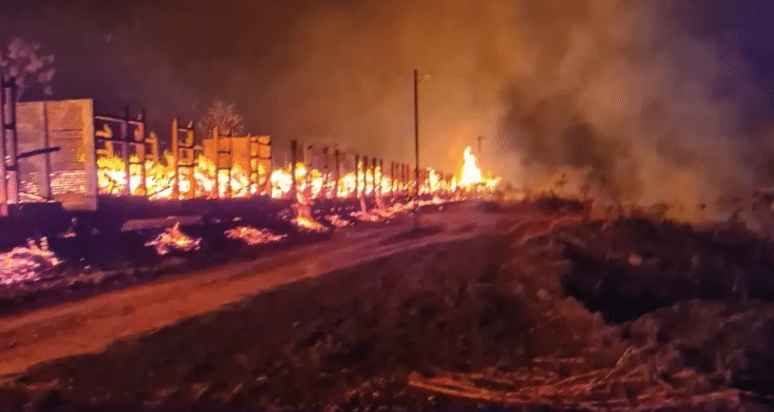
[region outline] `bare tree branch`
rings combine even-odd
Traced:
[[[207,113],[198,121],[197,126],[199,130],[205,138],[211,135],[213,129],[217,126],[221,134],[235,136],[240,134],[244,131],[243,121],[243,117],[235,113],[235,109],[233,104],[227,104],[217,99],[207,110]]]
[[[36,84],[41,85],[45,94],[48,95],[52,94],[51,83],[53,79],[55,71],[53,65],[54,59],[54,55],[40,55],[41,44],[37,43],[31,43],[17,37],[12,40],[4,50],[0,50],[0,75],[5,76],[12,76],[16,78],[17,92],[17,99],[21,98],[31,85]]]

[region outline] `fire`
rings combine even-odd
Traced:
[[[329,215],[325,217],[328,222],[332,225],[337,228],[340,228],[345,227],[351,225],[351,222],[342,218],[341,216],[337,215]]]
[[[248,226],[240,226],[226,231],[225,233],[228,238],[235,239],[239,239],[252,246],[253,245],[266,244],[280,241],[288,235],[277,235],[266,229],[259,229]]]
[[[295,213],[295,217],[290,221],[300,229],[304,231],[310,232],[323,233],[328,231],[328,228],[315,220],[314,219],[311,214],[311,204],[300,192],[297,197],[297,202],[292,207]]]
[[[0,285],[8,285],[23,282],[35,281],[41,278],[45,273],[50,271],[62,263],[53,252],[48,249],[47,238],[42,238],[39,245],[33,240],[28,240],[28,247],[17,247],[8,252],[0,254]]]
[[[360,221],[367,222],[377,222],[383,219],[377,214],[368,211],[365,203],[365,199],[361,196],[359,200],[360,202],[361,210],[356,212],[351,213],[351,216],[354,217]]]
[[[157,253],[162,256],[167,254],[174,250],[188,252],[200,249],[201,238],[191,238],[179,230],[179,223],[176,223],[172,228],[168,228],[154,239],[145,243],[145,246],[155,248]]]
[[[501,182],[501,177],[493,177],[490,175],[484,175],[478,166],[476,157],[472,153],[472,149],[469,145],[464,152],[464,160],[461,172],[461,177],[459,182],[452,180],[449,190],[453,192],[459,187],[470,190],[475,189],[479,193],[484,190],[490,192],[495,191]]]
[[[476,158],[472,153],[472,149],[469,145],[465,150],[464,155],[464,162],[463,164],[460,185],[466,187],[470,187],[474,185],[482,183],[483,180],[481,171],[476,164]]]
[[[360,202],[361,210],[350,214],[353,217],[364,222],[378,222],[392,219],[400,213],[410,210],[412,203],[404,204],[397,202],[391,206],[387,206],[385,205],[381,196],[376,196],[376,207],[370,210],[367,209],[364,198],[360,197]]]
[[[228,170],[221,170],[216,174],[214,163],[205,157],[199,157],[192,171],[188,169],[181,169],[179,179],[179,193],[188,193],[192,191],[191,176],[192,172],[195,186],[193,197],[246,197],[255,194],[255,188],[251,188],[249,174],[237,164],[231,169],[230,180]],[[144,195],[153,200],[174,198],[174,169],[169,165],[173,164],[171,153],[165,153],[165,162],[157,162],[150,160],[145,161],[146,179],[146,190],[142,191],[142,170],[137,158],[133,156],[130,160],[130,193],[134,195]],[[113,156],[102,156],[97,159],[98,171],[98,183],[101,194],[119,195],[123,194],[125,186],[125,164],[121,158]],[[219,184],[218,194],[215,193],[216,179]]]
[[[273,198],[287,198],[292,191],[294,177],[291,165],[271,170],[264,170],[261,163],[258,167],[259,180],[267,179],[271,183],[264,187],[262,183],[251,182],[250,172],[235,163],[230,170],[217,170],[213,161],[203,156],[198,156],[192,168],[181,168],[178,177],[178,188],[179,198],[241,198],[259,195],[269,195]],[[372,170],[359,161],[356,172],[343,173],[338,179],[330,172],[310,168],[299,162],[295,168],[296,191],[309,199],[342,198],[361,196],[383,196],[395,190],[413,189],[416,183],[398,181],[383,173],[379,165]],[[130,158],[130,194],[140,196],[145,196],[152,200],[174,199],[175,172],[172,153],[164,153],[161,161],[147,160],[140,166],[137,156]],[[475,186],[478,190],[494,190],[499,183],[499,178],[493,179],[484,176],[476,164],[476,159],[469,147],[465,149],[461,178],[447,181],[435,170],[429,169],[420,186],[420,193],[436,195],[453,193],[460,187],[469,189]],[[124,195],[126,167],[122,158],[103,154],[97,159],[99,191],[102,195]],[[142,188],[143,165],[146,177],[146,189]]]

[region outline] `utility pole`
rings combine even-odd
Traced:
[[[418,230],[420,226],[419,213],[419,199],[420,201],[419,192],[420,188],[419,175],[419,135],[418,112],[418,70],[414,69],[414,106],[415,128],[415,171],[416,209],[414,215],[414,228]]]
[[[484,137],[480,135],[477,137],[478,143],[478,153],[479,159],[482,155],[482,141],[484,138]]]

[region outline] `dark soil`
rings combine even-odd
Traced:
[[[738,302],[731,304],[715,301],[688,301],[661,309],[625,324],[622,330],[624,335],[637,345],[671,345],[679,351],[687,365],[714,380],[726,385],[766,396],[774,395],[774,318],[774,304],[755,301]]]
[[[149,334],[114,344],[101,353],[62,359],[39,365],[3,385],[0,403],[10,410],[28,405],[27,410],[320,410],[493,410],[497,407],[457,401],[406,389],[410,373],[430,377],[450,372],[498,374],[530,373],[540,363],[574,359],[573,367],[553,371],[561,377],[577,377],[630,362],[632,372],[650,364],[667,397],[683,396],[686,403],[661,410],[696,410],[686,393],[709,393],[736,387],[760,396],[770,394],[774,343],[774,308],[764,301],[774,297],[769,245],[742,231],[697,231],[688,226],[632,219],[560,225],[531,239],[529,232],[543,233],[542,224],[516,228],[513,236],[479,238],[427,246],[357,265],[325,276],[280,287],[209,314],[185,320]],[[599,403],[629,398],[634,410],[636,395],[654,390],[641,384],[649,379],[614,383],[594,394]],[[561,397],[556,402],[535,403],[530,410],[590,410]],[[766,407],[761,397],[732,405],[704,405],[712,410],[736,410],[743,404],[756,411]],[[544,207],[559,213],[571,212],[575,206],[549,200]]]
[[[231,262],[253,260],[276,252],[330,239],[336,230],[324,219],[325,213],[338,213],[364,230],[388,226],[397,222],[393,220],[371,223],[357,222],[347,215],[361,206],[357,203],[337,204],[331,201],[314,207],[312,215],[331,230],[324,233],[315,233],[301,230],[289,222],[291,216],[280,214],[268,216],[259,214],[237,219],[212,220],[200,225],[181,226],[181,230],[187,235],[202,239],[201,248],[197,251],[159,256],[152,247],[145,246],[146,242],[156,237],[164,229],[160,228],[126,232],[98,233],[82,233],[75,237],[54,237],[49,239],[50,248],[65,264],[35,281],[0,286],[0,316],[7,316],[58,303],[74,300],[155,280],[164,277],[189,273]],[[247,245],[240,240],[227,238],[225,230],[248,224],[287,236],[276,243],[262,245]],[[456,205],[452,203],[440,206],[432,205],[421,208],[423,213],[433,213]],[[426,227],[416,235],[437,233],[436,227]],[[400,221],[408,219],[409,215],[400,215],[396,220]],[[368,201],[368,208],[374,202]]]
[[[698,231],[689,226],[667,222],[657,223],[642,219],[624,219],[611,222],[601,221],[564,228],[553,235],[556,241],[565,245],[564,257],[573,263],[572,270],[563,276],[562,283],[566,291],[584,302],[589,310],[602,312],[608,321],[621,322],[632,319],[659,308],[692,299],[725,300],[757,299],[774,302],[774,245],[742,230],[712,230]]]

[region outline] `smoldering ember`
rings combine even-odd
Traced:
[[[0,395],[0,411],[458,411],[481,410],[580,411],[774,411],[774,142],[774,5],[764,0],[635,2],[624,0],[361,0],[209,1],[26,0],[0,2]]]

